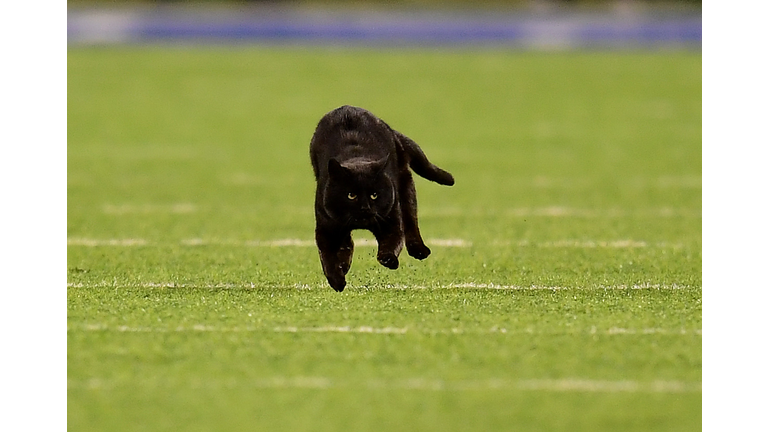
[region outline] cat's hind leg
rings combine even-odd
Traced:
[[[406,170],[400,174],[400,195],[405,245],[409,255],[417,259],[422,260],[428,257],[431,252],[422,239],[418,225],[416,193],[414,182],[410,171]]]

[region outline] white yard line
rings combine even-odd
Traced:
[[[330,325],[311,327],[289,326],[267,327],[225,327],[200,324],[172,327],[153,327],[98,324],[93,323],[72,327],[68,327],[67,331],[138,333],[161,333],[186,332],[197,333],[205,332],[216,333],[336,333],[381,335],[396,334],[420,334],[483,335],[503,334],[574,335],[606,335],[610,336],[623,335],[702,335],[702,330],[681,328],[670,329],[658,328],[644,328],[638,329],[614,327],[599,330],[594,326],[588,330],[550,331],[538,331],[529,326],[524,329],[509,329],[497,326],[485,329],[477,328],[448,328],[436,329],[430,328],[416,329],[404,327],[343,326]]]
[[[306,332],[313,333],[357,333],[380,334],[405,334],[408,329],[406,328],[387,327],[381,328],[376,328],[368,326],[351,327],[347,326],[332,326],[310,327],[297,327],[290,326],[286,327],[276,327],[271,330],[277,332],[302,333]]]
[[[141,239],[128,238],[120,239],[100,239],[78,238],[67,238],[67,244],[71,246],[84,246],[88,247],[107,246],[144,246],[148,244],[147,240]]]
[[[160,288],[179,288],[202,289],[248,289],[262,287],[254,283],[230,284],[225,283],[215,284],[189,284],[170,282],[153,282],[131,283],[109,282],[103,281],[101,282],[92,284],[74,283],[67,283],[67,288]],[[295,284],[288,286],[272,287],[279,289],[312,289],[307,285]]]
[[[123,238],[101,239],[74,237],[67,240],[69,246],[97,247],[112,246],[171,246],[178,245],[192,247],[210,245],[240,247],[288,247],[315,248],[315,240],[291,238],[264,240],[251,240],[241,241],[237,240],[193,238],[183,239],[178,242],[155,243],[145,239],[137,238]],[[615,249],[628,249],[653,247],[663,249],[680,249],[686,246],[682,243],[659,242],[651,243],[646,241],[629,239],[601,240],[581,240],[567,239],[535,242],[527,240],[510,240],[498,239],[480,245],[488,247],[508,247],[513,246],[526,247],[592,249],[600,248]],[[428,246],[451,248],[471,248],[475,243],[471,240],[456,238],[435,238],[424,240]],[[377,240],[366,238],[354,239],[355,247],[377,247]]]
[[[365,289],[398,290],[435,290],[439,289],[508,290],[548,290],[552,291],[567,290],[667,290],[694,289],[699,288],[687,285],[646,283],[630,285],[602,285],[587,287],[544,286],[534,285],[525,286],[494,283],[460,282],[441,285],[428,286],[424,285],[386,285],[379,287],[369,287]],[[229,284],[225,283],[215,284],[207,284],[164,282],[143,282],[139,283],[107,281],[92,283],[83,283],[67,282],[67,288],[176,288],[199,289],[246,289],[265,288],[272,289],[325,290],[330,288],[324,284],[314,286],[307,284],[300,283],[278,286],[270,285],[264,286],[257,283],[245,283]],[[353,285],[348,288],[355,289]]]
[[[547,217],[564,218],[607,218],[640,217],[667,218],[671,217],[702,218],[702,209],[688,208],[660,207],[633,209],[607,208],[582,208],[563,206],[547,206],[545,207],[524,207],[485,209],[475,209],[460,207],[424,207],[419,211],[422,217],[469,216]],[[176,203],[152,204],[125,203],[121,204],[106,203],[102,205],[102,212],[113,216],[160,214],[188,214],[198,212],[200,207],[194,203]],[[293,214],[312,213],[311,207],[295,206],[282,206],[279,210]]]
[[[177,244],[185,246],[224,245],[229,246],[252,247],[315,247],[315,241],[313,240],[291,238],[268,240],[251,240],[245,241],[212,239],[191,238],[180,240]],[[145,239],[126,238],[120,239],[68,238],[66,243],[70,246],[98,247],[103,246],[138,246],[157,245],[156,243],[152,243]],[[424,241],[429,245],[439,247],[451,247],[466,248],[472,246],[472,242],[464,239],[452,239],[428,239]],[[355,246],[362,247],[376,247],[378,244],[374,239],[354,239]],[[160,244],[169,246],[174,245],[174,243]]]
[[[284,247],[292,246],[297,247],[311,247],[315,246],[315,242],[311,240],[291,239],[278,239],[276,240],[271,240],[263,241],[259,240],[251,241],[246,241],[243,245],[247,246],[251,246]]]
[[[650,382],[624,381],[594,380],[573,378],[575,379],[569,379],[551,380],[547,379],[543,380],[526,380],[518,382],[518,388],[528,390],[538,390],[562,392],[606,392],[610,393],[623,392],[683,393],[688,392],[702,392],[702,384],[699,382],[692,382],[670,381],[659,380]]]
[[[424,242],[431,246],[446,247],[471,247],[473,242],[462,239],[428,239]]]
[[[548,218],[631,218],[635,217],[648,218],[668,218],[672,217],[693,218],[702,218],[702,209],[662,207],[652,208],[630,209],[609,208],[605,209],[567,207],[563,206],[549,206],[547,207],[528,207],[485,209],[469,209],[460,207],[428,208],[420,209],[420,216],[428,217],[471,216],[475,217],[498,216],[521,218],[543,217]]]
[[[103,205],[102,209],[105,214],[117,215],[134,214],[149,214],[164,213],[183,214],[197,212],[197,206],[190,203],[174,203],[172,204],[119,204],[121,205],[107,204]]]
[[[648,246],[645,241],[624,240],[606,241],[589,241],[567,240],[559,240],[561,241],[549,242],[542,242],[537,244],[538,247],[547,248],[628,248],[642,248]]]
[[[662,380],[643,382],[631,380],[598,380],[582,378],[517,380],[496,378],[471,380],[447,380],[415,377],[399,379],[348,380],[325,377],[306,377],[302,376],[290,377],[277,376],[249,380],[235,379],[209,379],[171,380],[162,378],[154,379],[109,379],[91,378],[80,380],[68,379],[67,388],[101,389],[143,387],[159,388],[176,387],[197,389],[204,388],[250,388],[273,389],[323,389],[340,388],[383,390],[393,389],[400,390],[435,391],[537,391],[560,392],[605,393],[700,393],[702,389],[702,382]]]
[[[657,284],[649,283],[629,285],[601,285],[589,288],[581,287],[545,286],[530,285],[530,286],[507,285],[503,284],[466,282],[468,283],[457,283],[440,286],[439,288],[459,288],[480,289],[503,290],[584,290],[588,289],[599,290],[616,290],[639,289],[673,290],[678,289],[688,289],[692,287],[686,285],[670,284]],[[429,289],[434,287],[405,287],[408,288],[425,288]]]
[[[492,246],[500,246],[504,247],[513,246],[528,247],[551,248],[556,248],[593,249],[597,248],[620,249],[645,248],[649,247],[661,249],[681,249],[685,247],[685,244],[678,242],[674,243],[666,242],[659,242],[651,243],[641,240],[624,239],[614,240],[585,240],[563,239],[561,240],[537,242],[533,242],[529,240],[520,240],[516,241],[508,240],[494,240],[487,245]]]

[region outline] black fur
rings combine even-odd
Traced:
[[[370,230],[378,241],[377,260],[387,268],[396,269],[399,265],[398,257],[404,245],[410,255],[418,259],[425,259],[432,252],[424,243],[418,227],[416,193],[410,169],[426,179],[448,186],[455,184],[452,175],[429,162],[422,150],[414,141],[389,127],[385,122],[365,109],[349,106],[343,106],[328,113],[320,120],[310,143],[310,156],[317,184],[315,204],[316,240],[324,273],[331,287],[341,292],[346,285],[345,277],[350,268],[354,247],[351,236],[351,230],[362,229]]]

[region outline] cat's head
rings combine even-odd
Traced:
[[[375,224],[391,212],[395,202],[395,188],[388,171],[389,157],[378,160],[354,159],[341,163],[335,159],[330,159],[328,163],[328,172],[329,178],[325,194],[324,205],[329,214],[342,223],[352,228],[365,228]]]

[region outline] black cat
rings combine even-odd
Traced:
[[[345,277],[350,268],[354,247],[350,231],[357,229],[366,229],[372,232],[378,243],[377,259],[385,267],[396,270],[399,266],[398,257],[404,244],[410,256],[423,260],[432,252],[424,243],[418,228],[416,194],[413,178],[409,168],[426,179],[448,186],[455,184],[453,176],[429,162],[419,146],[412,140],[389,127],[385,122],[365,109],[349,106],[343,106],[328,113],[320,120],[310,143],[310,156],[317,184],[315,204],[316,240],[324,273],[331,287],[341,292],[346,284]]]

